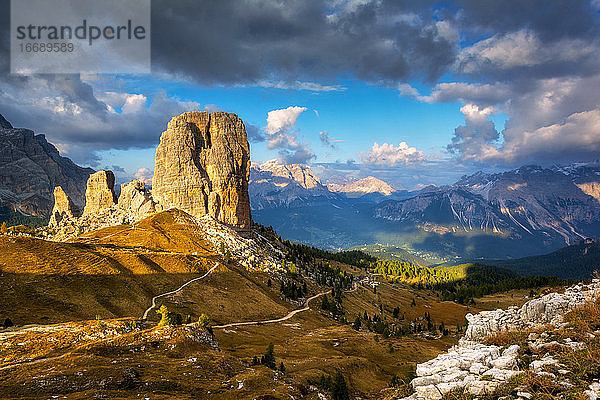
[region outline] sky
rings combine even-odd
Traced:
[[[221,110],[238,114],[244,120],[251,147],[251,159],[257,163],[276,158],[288,163],[307,163],[324,179],[333,176],[377,176],[400,188],[414,189],[429,184],[448,184],[477,170],[501,171],[527,164],[551,165],[600,159],[600,0],[519,0],[407,1],[402,0],[242,1],[152,0],[151,35],[152,73],[144,75],[9,75],[9,1],[0,0],[0,113],[15,125],[43,133],[62,153],[81,165],[114,170],[120,182],[135,177],[146,180],[153,175],[154,151],[169,119],[188,110]]]

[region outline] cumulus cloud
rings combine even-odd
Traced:
[[[527,90],[522,92],[519,87],[511,87],[505,102],[499,104],[503,112],[510,116],[503,130],[498,132],[489,117],[498,110],[494,107],[484,107],[469,103],[461,109],[465,117],[465,124],[455,129],[454,136],[448,149],[457,155],[459,159],[513,166],[529,162],[545,164],[591,160],[596,159],[600,145],[600,126],[598,119],[600,95],[596,89],[600,83],[600,75],[581,78],[559,79],[541,79],[530,82]]]
[[[418,100],[429,103],[448,102],[454,102],[459,101],[465,103],[475,103],[487,106],[493,105],[504,102],[511,96],[511,89],[509,85],[504,83],[499,82],[492,84],[485,84],[461,82],[447,82],[445,83],[439,83],[435,85],[430,95],[424,96],[414,95]]]
[[[256,126],[252,124],[248,123],[244,123],[246,132],[249,142],[254,143],[263,142],[267,139],[266,138],[263,132]]]
[[[279,155],[282,160],[289,163],[305,163],[316,157],[308,144],[299,141],[295,129],[295,125],[298,118],[308,108],[297,106],[291,106],[287,108],[269,111],[267,118],[267,125],[265,129],[267,144],[267,148],[272,150],[276,149],[279,150]]]
[[[407,142],[401,142],[397,147],[392,144],[384,143],[380,146],[376,141],[369,152],[360,154],[363,163],[370,165],[375,165],[391,167],[394,166],[412,164],[421,162],[425,160],[425,153],[413,147],[408,146]]]
[[[449,151],[459,154],[463,160],[478,161],[487,158],[497,156],[498,150],[491,144],[499,139],[499,134],[496,129],[493,122],[488,117],[495,112],[492,107],[488,107],[481,109],[478,105],[468,104],[460,108],[465,117],[465,124],[456,128],[452,139],[452,143],[447,147]]]
[[[153,171],[145,167],[143,167],[138,169],[138,170],[135,174],[135,178],[143,182],[147,185],[151,186],[152,185]]]

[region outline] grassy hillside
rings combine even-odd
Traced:
[[[581,243],[565,247],[548,254],[511,260],[496,260],[484,261],[488,264],[500,266],[514,271],[525,276],[531,275],[556,276],[566,279],[588,279],[592,277],[595,271],[600,271],[600,240],[589,243]]]

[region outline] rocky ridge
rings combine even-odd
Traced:
[[[360,195],[372,193],[379,193],[387,197],[396,191],[386,182],[372,176],[369,176],[343,185],[331,183],[327,185],[328,189],[335,192],[341,192],[349,194],[355,194]]]
[[[89,175],[94,172],[92,169],[79,167],[69,159],[61,156],[56,148],[48,142],[43,134],[36,134],[29,129],[15,128],[6,119],[0,115],[0,206],[8,206],[22,214],[37,216],[50,216],[53,206],[52,194],[56,186],[60,186],[78,208],[82,210],[85,202],[85,183]]]
[[[330,192],[327,188],[307,165],[299,164],[291,164],[287,165],[278,160],[271,160],[259,165],[253,164],[250,171],[250,178],[249,193],[252,210],[259,210],[277,207],[288,207],[303,206],[317,202],[324,201],[338,200],[340,195]]]
[[[520,365],[519,354],[521,346],[514,344],[505,348],[495,345],[487,345],[481,342],[490,336],[500,332],[517,329],[522,331],[547,326],[559,327],[563,325],[563,314],[594,300],[600,296],[600,279],[594,279],[591,284],[579,284],[567,289],[563,294],[551,293],[540,298],[531,300],[519,308],[513,307],[506,310],[485,311],[475,315],[468,314],[467,319],[469,323],[466,332],[457,346],[427,362],[417,365],[416,372],[417,377],[411,381],[415,393],[402,400],[439,400],[445,394],[455,390],[462,390],[476,396],[491,393],[511,378],[524,372]],[[557,346],[579,351],[585,344],[566,338],[563,343],[546,341],[548,334],[539,334],[531,333],[529,346],[535,349]],[[548,354],[542,357],[531,362],[528,369],[537,375],[548,376],[549,372],[544,371],[544,366],[560,364]],[[600,395],[600,383],[596,394],[591,387],[590,399],[595,395]],[[517,397],[530,398],[532,394],[528,393]]]
[[[79,215],[79,211],[73,203],[71,199],[66,195],[62,187],[58,186],[54,188],[54,205],[49,225],[52,226],[56,226],[64,219],[70,219],[74,218]]]
[[[374,217],[418,226],[437,233],[481,231],[496,234],[506,234],[515,239],[532,238],[557,247],[587,237],[596,237],[600,232],[600,203],[597,196],[600,179],[600,163],[591,163],[560,167],[544,168],[537,166],[525,166],[514,170],[496,174],[479,173],[463,177],[453,185],[421,191],[418,195],[410,199],[385,203],[374,209]]]

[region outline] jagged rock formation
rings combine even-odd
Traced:
[[[395,190],[386,182],[372,176],[369,176],[343,185],[331,183],[327,185],[330,191],[341,192],[348,194],[362,195],[372,193],[379,193],[385,196],[391,195]]]
[[[564,293],[550,293],[538,299],[532,299],[519,308],[511,307],[506,310],[484,311],[475,315],[467,314],[466,318],[469,324],[462,341],[471,341],[478,342],[489,336],[502,331],[528,328],[534,325],[552,324],[556,325],[561,322],[563,315],[570,310],[581,306],[599,294],[600,282],[596,281],[596,284],[591,286],[579,285],[566,289]]]
[[[260,170],[271,172],[272,176],[277,177],[281,177],[295,182],[304,189],[312,189],[320,187],[324,187],[319,179],[307,165],[299,164],[286,164],[277,158],[264,163],[259,166]]]
[[[118,200],[118,207],[123,210],[131,214],[136,219],[140,219],[157,211],[156,206],[149,191],[145,188],[145,183],[137,180],[134,180],[121,185],[121,191]]]
[[[207,215],[240,230],[249,230],[251,226],[251,214],[248,193],[248,185],[250,164],[249,159],[249,146],[244,125],[241,119],[234,114],[222,112],[188,112],[171,119],[162,135],[156,152],[153,185],[153,198],[165,208],[174,207],[181,209],[197,217]]]
[[[51,216],[49,226],[57,226],[64,218],[70,219],[75,217],[79,215],[79,211],[70,198],[68,197],[60,186],[54,187],[54,205]]]
[[[87,182],[85,208],[83,214],[86,215],[94,214],[111,207],[117,204],[117,198],[114,192],[115,177],[112,171],[107,170],[103,170],[95,173],[90,176]]]
[[[595,279],[590,285],[578,284],[566,290],[564,294],[552,293],[529,301],[520,308],[513,307],[506,310],[484,311],[476,315],[467,314],[469,324],[465,334],[457,346],[427,362],[417,365],[416,376],[411,383],[416,393],[403,400],[438,400],[445,394],[453,390],[461,389],[473,395],[489,394],[513,376],[524,372],[518,368],[517,360],[520,346],[512,345],[503,350],[499,346],[481,344],[485,338],[502,331],[517,329],[521,330],[548,325],[561,326],[563,314],[600,297],[600,279]],[[583,344],[568,340],[563,343],[554,342],[546,343],[542,336],[549,337],[543,334],[531,336],[530,347],[557,346],[572,350],[582,349]],[[558,363],[549,356],[531,363],[529,367],[534,373],[545,374],[543,366]]]
[[[13,127],[5,118],[0,115],[0,206],[8,206],[19,212],[36,216],[47,216],[51,214],[53,203],[52,194],[56,186],[60,186],[78,208],[82,209],[84,205],[85,182],[93,170],[89,168],[83,168],[76,165],[68,158],[60,156],[58,150],[51,144],[47,142],[44,135],[36,135],[31,130]]]
[[[252,164],[250,175],[250,184],[249,188],[251,205],[253,210],[259,210],[276,207],[291,207],[299,205],[305,206],[311,203],[326,200],[339,200],[340,196],[329,191],[314,174],[309,166],[300,164],[285,164],[279,160],[271,160],[259,165]]]

